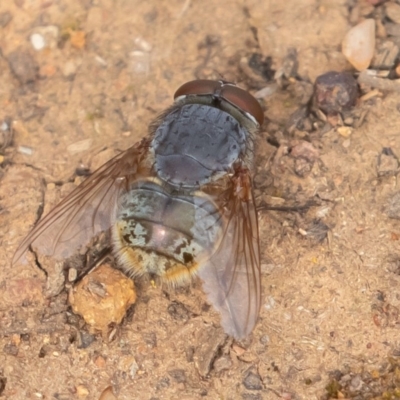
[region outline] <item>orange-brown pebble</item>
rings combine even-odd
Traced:
[[[104,368],[106,364],[106,360],[100,355],[99,355],[95,358],[94,363],[98,368]]]
[[[395,69],[396,75],[398,77],[400,77],[400,64],[398,64]]]
[[[89,395],[89,391],[86,386],[82,385],[78,385],[76,388],[76,393],[79,398],[85,398]]]
[[[111,386],[109,386],[102,392],[99,398],[99,400],[117,400],[117,398],[114,394]]]
[[[86,33],[83,31],[74,31],[72,30],[68,33],[70,33],[70,41],[72,46],[78,49],[83,49],[86,43]]]
[[[112,267],[108,264],[103,264],[84,277],[69,293],[69,300],[74,312],[82,316],[87,324],[95,331],[97,330],[106,333],[110,324],[119,324],[122,320],[127,310],[136,300],[136,294],[133,281],[127,277],[121,272]]]
[[[238,356],[242,356],[246,351],[247,350],[243,348],[237,345],[238,344],[233,344],[232,347],[233,352]]]
[[[19,346],[19,345],[21,341],[21,336],[18,334],[13,334],[12,337],[12,342],[15,346]]]

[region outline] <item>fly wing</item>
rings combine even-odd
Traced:
[[[13,258],[13,264],[20,260],[31,245],[42,254],[59,259],[67,258],[75,253],[77,249],[88,244],[93,237],[110,227],[114,221],[120,193],[128,187],[130,183],[138,177],[141,164],[148,147],[148,142],[143,141],[138,144],[117,155],[102,166],[74,190],[42,219],[37,224],[18,247]]]
[[[232,184],[220,200],[221,210],[225,210],[226,224],[222,239],[217,249],[206,264],[199,270],[199,275],[203,282],[203,287],[211,304],[221,313],[221,323],[226,333],[240,340],[250,334],[256,323],[260,309],[261,299],[261,287],[260,256],[257,213],[254,202],[249,171],[238,173],[232,180]]]

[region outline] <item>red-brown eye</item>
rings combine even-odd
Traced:
[[[226,83],[222,81],[204,80],[194,80],[184,84],[175,92],[174,99],[175,99],[181,96],[196,95],[214,95],[222,98],[242,111],[249,114],[257,121],[259,125],[262,125],[264,118],[263,110],[257,100],[249,93],[231,83]]]
[[[174,95],[174,99],[181,96],[194,95],[203,95],[210,94],[210,95],[214,94],[217,90],[221,89],[221,82],[217,81],[209,80],[194,80],[184,84],[176,91]]]
[[[222,89],[221,97],[222,97],[235,106],[241,110],[249,114],[254,117],[260,126],[263,124],[264,118],[264,114],[262,109],[259,103],[251,94],[244,90],[236,86],[229,84],[225,84]]]

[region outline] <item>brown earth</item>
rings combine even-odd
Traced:
[[[116,399],[322,399],[326,394],[326,387],[337,370],[352,377],[366,373],[379,375],[400,352],[399,240],[400,236],[396,154],[400,154],[399,92],[380,93],[357,104],[355,113],[367,115],[362,123],[345,132],[335,129],[288,130],[290,115],[304,103],[305,91],[319,74],[332,70],[352,70],[340,52],[341,39],[354,21],[371,11],[365,1],[292,0],[278,1],[233,0],[209,1],[16,0],[0,3],[0,137],[1,155],[0,176],[0,395],[7,399],[100,399],[101,393],[111,385]],[[208,305],[197,281],[190,287],[169,292],[151,284],[139,283],[137,303],[110,337],[91,334],[68,306],[66,292],[52,298],[46,297],[46,277],[30,256],[28,264],[11,266],[12,253],[42,212],[43,203],[46,212],[81,180],[75,172],[95,169],[120,150],[126,149],[147,134],[148,123],[171,103],[174,91],[184,82],[197,78],[222,78],[236,82],[253,93],[270,86],[273,93],[260,99],[268,120],[259,138],[255,182],[258,202],[290,207],[286,212],[262,209],[259,214],[262,257],[263,306],[258,324],[249,339],[238,344],[227,338],[220,329],[217,315]],[[297,75],[276,86],[249,67],[252,54],[272,58],[271,69],[281,71],[292,48],[297,50]],[[303,139],[311,142],[320,155],[307,173],[300,177],[294,159],[284,153],[285,143]],[[46,48],[35,52],[29,38],[36,32],[50,38]],[[280,150],[266,141],[270,134],[279,140]],[[382,155],[383,148],[390,148],[392,153]],[[314,202],[303,210],[298,207]],[[4,143],[11,134],[12,143]]]

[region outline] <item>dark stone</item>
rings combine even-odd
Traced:
[[[262,390],[263,388],[262,381],[258,373],[253,372],[255,371],[249,370],[251,371],[248,371],[243,381],[243,385],[249,390]]]
[[[389,218],[396,219],[400,219],[400,192],[395,192],[388,200],[386,208],[386,213]]]
[[[95,336],[89,333],[84,331],[80,331],[79,334],[78,339],[79,341],[78,348],[82,348],[84,349],[90,346],[95,340]]]
[[[158,381],[156,385],[156,390],[159,390],[164,389],[170,386],[170,379],[167,377],[165,377]]]
[[[182,369],[176,369],[168,371],[168,374],[178,383],[182,383],[186,382],[186,375],[184,370]]]
[[[262,395],[259,393],[247,393],[245,392],[241,394],[242,399],[245,400],[262,400]]]
[[[0,396],[2,395],[5,389],[7,381],[7,378],[6,378],[2,376],[0,376]]]
[[[5,28],[11,21],[13,17],[12,18],[12,14],[8,11],[7,11],[0,13],[0,26],[1,28]]]
[[[317,77],[314,87],[314,103],[316,107],[329,115],[333,115],[352,108],[356,103],[358,95],[358,87],[357,82],[351,74],[344,72],[339,72],[331,71]]]
[[[17,356],[18,352],[19,351],[17,346],[13,344],[6,344],[3,349],[3,352],[8,355]]]
[[[11,70],[14,75],[22,85],[34,82],[38,77],[38,72],[39,68],[35,60],[29,52],[21,50],[16,50],[8,55],[7,59]]]
[[[175,320],[186,321],[190,319],[191,313],[182,303],[176,302],[172,302],[168,307],[168,312]]]

